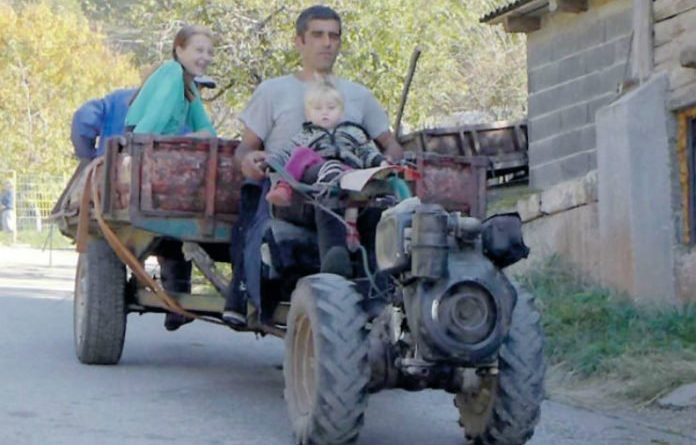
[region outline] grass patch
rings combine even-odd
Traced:
[[[51,247],[54,249],[74,249],[74,244],[71,239],[64,237],[57,228],[54,228],[52,234],[49,226],[40,232],[29,230],[22,230],[17,232],[15,243],[12,236],[9,232],[0,232],[0,245],[4,246],[23,245],[38,249]],[[48,238],[52,235],[52,240]]]
[[[638,401],[650,400],[682,384],[696,381],[696,305],[679,308],[638,307],[627,299],[593,285],[574,275],[569,268],[552,259],[536,271],[522,277],[522,281],[537,295],[547,340],[546,353],[550,365],[562,369],[579,380],[607,379],[621,382],[613,393]]]

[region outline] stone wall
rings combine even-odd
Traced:
[[[696,104],[696,69],[682,66],[682,59],[691,64],[696,64],[696,1],[674,0],[654,0],[654,43],[655,47],[654,56],[654,69],[658,72],[663,71],[669,73],[670,85],[670,108],[674,109]]]
[[[523,228],[525,243],[532,249],[529,257],[510,267],[509,271],[512,275],[521,274],[537,266],[551,257],[557,255],[566,263],[573,264],[580,276],[600,282],[600,256],[597,193],[597,171],[595,170],[583,177],[558,184],[541,193],[537,193],[517,203],[517,210],[524,222]]]
[[[588,11],[579,14],[555,13],[543,17],[541,29],[528,34],[528,62],[529,94],[528,127],[530,144],[529,155],[531,184],[534,188],[543,189],[572,178],[580,177],[596,168],[596,134],[594,119],[596,110],[616,98],[618,87],[626,77],[632,24],[632,0],[592,0]]]

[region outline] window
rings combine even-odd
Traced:
[[[679,120],[677,148],[679,163],[679,176],[682,194],[681,200],[682,214],[682,241],[686,244],[693,244],[696,239],[696,107],[686,110],[679,113]]]

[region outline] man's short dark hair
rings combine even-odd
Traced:
[[[296,35],[302,37],[308,29],[310,20],[336,20],[339,24],[339,30],[341,30],[341,19],[336,11],[329,7],[321,5],[316,5],[305,9],[301,12],[296,21]]]

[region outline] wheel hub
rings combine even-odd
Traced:
[[[462,284],[454,288],[442,297],[437,308],[437,318],[441,323],[448,336],[461,343],[468,344],[476,344],[486,339],[491,333],[495,326],[495,306],[493,300],[487,292],[476,286]]]

